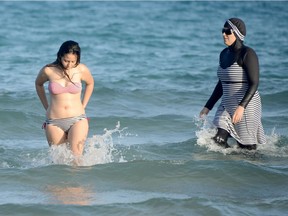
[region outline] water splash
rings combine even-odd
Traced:
[[[109,130],[105,127],[103,135],[94,135],[86,140],[86,144],[84,150],[83,156],[81,158],[77,158],[77,164],[81,166],[90,166],[98,164],[102,164],[114,162],[126,162],[121,152],[115,148],[113,136],[114,137],[117,133],[118,137],[123,137],[124,132],[127,128],[127,127],[120,129],[120,122],[117,123],[114,129]],[[70,149],[68,144],[64,144],[59,146],[52,146],[50,149],[50,156],[53,164],[58,164],[75,165],[75,158],[72,153]]]
[[[219,152],[225,155],[228,154],[242,153],[247,154],[255,154],[255,152],[266,156],[279,157],[288,157],[288,153],[287,138],[282,137],[275,132],[275,128],[270,134],[266,134],[267,144],[263,145],[258,145],[256,151],[251,151],[238,148],[235,139],[228,139],[228,144],[232,147],[225,149],[215,143],[212,138],[216,135],[217,129],[212,122],[207,116],[202,116],[201,118],[194,116],[194,122],[197,128],[196,132],[197,142],[196,144],[207,149],[207,151],[212,152]]]

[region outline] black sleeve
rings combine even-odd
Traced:
[[[223,91],[221,82],[220,79],[215,87],[213,92],[206,104],[205,107],[209,109],[210,110],[212,110],[217,101],[222,97]]]
[[[258,58],[254,50],[250,48],[249,49],[247,46],[246,51],[243,57],[243,67],[246,72],[248,81],[248,88],[242,100],[239,105],[244,107],[245,109],[257,90],[259,82],[259,65]]]

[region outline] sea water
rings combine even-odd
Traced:
[[[288,79],[287,70],[288,66],[287,25],[288,15],[287,2],[259,1],[255,2],[209,1],[194,2],[160,1],[155,2],[145,1],[110,2],[78,1],[0,1],[1,22],[0,35],[1,69],[0,102],[0,215],[179,215],[286,215],[288,210],[288,118],[287,113]],[[253,48],[259,57],[260,69],[259,91],[262,98],[263,112],[262,120],[268,143],[254,151],[239,150],[231,139],[231,149],[221,149],[210,140],[216,131],[212,123],[214,109],[202,120],[197,116],[218,82],[216,74],[220,52],[224,47],[221,30],[226,19],[238,16],[245,21],[247,29],[245,44]],[[39,70],[46,64],[54,61],[60,45],[67,40],[74,40],[80,43],[82,51],[81,62],[88,66],[95,80],[94,92],[86,110],[89,117],[90,130],[80,166],[75,166],[68,144],[49,148],[41,126],[45,118],[45,112],[35,91],[34,82]]]

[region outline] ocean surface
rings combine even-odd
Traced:
[[[233,2],[217,1],[185,2],[144,1],[110,2],[76,1],[0,1],[0,8],[0,63],[0,215],[58,215],[126,215],[137,215],[238,216],[248,215],[275,216],[287,215],[288,209],[288,30],[288,2],[282,1]],[[254,151],[238,150],[231,140],[232,148],[224,150],[216,146],[210,139],[215,132],[212,122],[215,109],[210,112],[206,119],[198,119],[199,112],[212,92],[217,81],[216,73],[219,54],[224,47],[221,31],[224,22],[230,17],[240,17],[245,21],[247,29],[245,44],[253,48],[258,55],[260,63],[260,82],[259,89],[263,105],[263,124],[268,143]],[[34,83],[39,70],[46,64],[54,61],[60,45],[67,40],[76,40],[82,48],[81,62],[88,66],[95,80],[95,89],[86,112],[90,119],[90,129],[81,166],[74,166],[70,151],[65,145],[49,148],[41,126],[45,118],[45,113],[36,93]]]

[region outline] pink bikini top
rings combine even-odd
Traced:
[[[56,82],[49,82],[48,89],[51,94],[56,94],[54,95],[65,93],[76,94],[82,91],[82,85],[81,81],[80,83],[77,82],[73,84],[73,83],[70,84],[65,87],[60,84]]]

